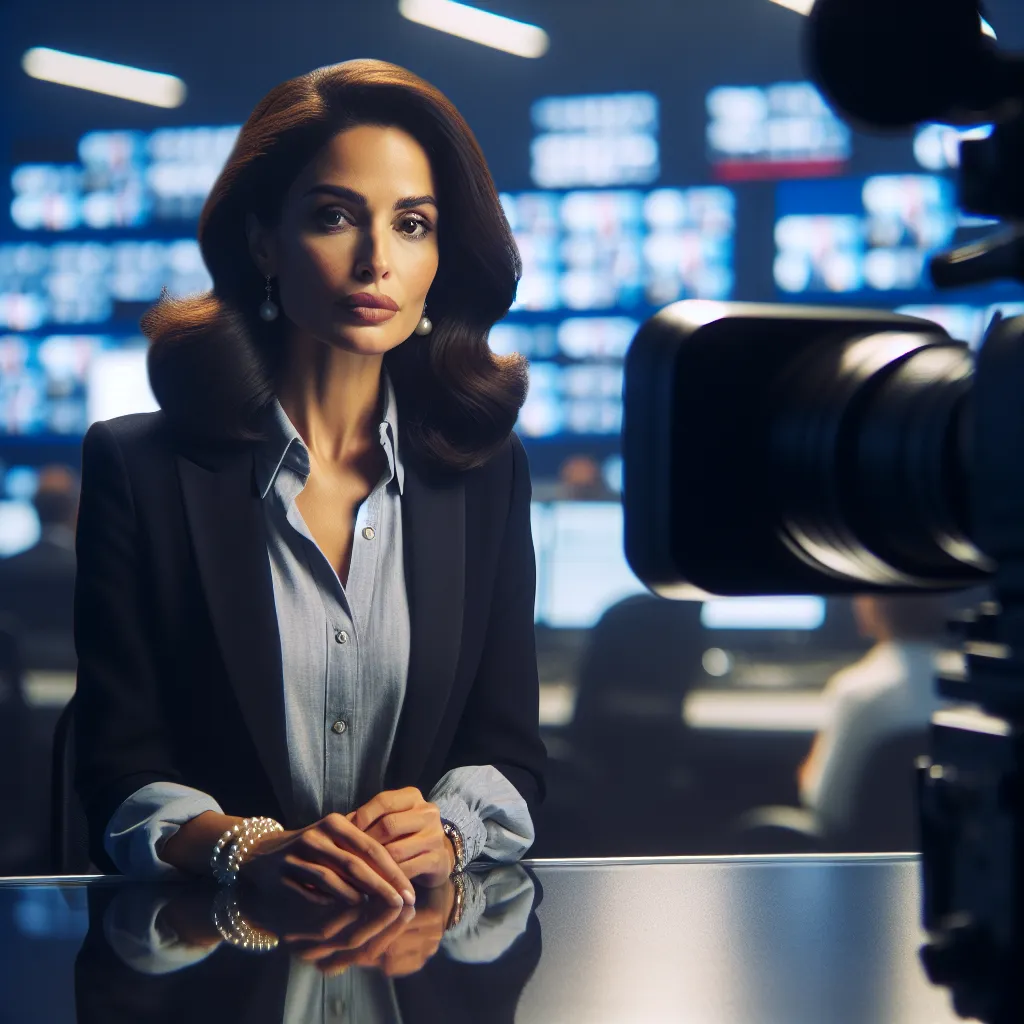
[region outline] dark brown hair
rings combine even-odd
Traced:
[[[376,124],[403,128],[423,146],[433,167],[441,214],[438,273],[427,296],[433,333],[403,343],[383,357],[396,389],[403,447],[436,466],[461,471],[484,464],[507,440],[527,391],[527,366],[521,355],[497,356],[488,348],[487,333],[512,304],[521,270],[519,255],[480,147],[460,113],[438,90],[401,67],[375,60],[355,60],[318,69],[278,85],[253,109],[203,208],[197,231],[202,255],[213,280],[213,291],[186,298],[164,297],[142,317],[141,328],[151,340],[148,363],[151,387],[171,423],[184,433],[212,440],[258,440],[257,413],[273,399],[273,382],[285,343],[284,317],[267,324],[256,312],[263,297],[263,279],[249,252],[244,220],[251,212],[269,229],[278,223],[285,193],[301,170],[334,135],[358,124]]]

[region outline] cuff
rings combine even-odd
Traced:
[[[465,873],[466,893],[463,914],[458,924],[443,936],[442,945],[449,958],[466,963],[486,963],[498,959],[526,929],[535,901],[535,886],[529,874],[518,864],[493,867],[486,874],[475,870]]]
[[[125,800],[114,813],[108,824],[104,841],[105,850],[119,871],[128,876],[143,879],[183,878],[186,874],[161,859],[159,855],[164,843],[182,824],[208,811],[223,813],[219,804],[209,794],[172,782],[156,782],[143,787]]]
[[[459,767],[448,772],[433,789],[428,799],[439,807],[442,816],[458,827],[465,840],[467,865],[481,856],[500,863],[514,861],[522,856],[534,841],[534,828],[526,803],[512,784],[492,765]]]
[[[193,947],[183,942],[174,931],[160,924],[160,913],[170,900],[167,896],[133,888],[126,888],[114,898],[103,920],[104,935],[110,947],[123,963],[136,972],[149,975],[167,974],[193,966],[208,957],[216,948]]]

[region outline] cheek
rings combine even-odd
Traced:
[[[318,239],[314,240],[299,240],[287,250],[284,260],[288,270],[280,285],[283,304],[291,316],[302,318],[302,310],[311,312],[317,307],[333,303],[335,296],[344,290],[345,274],[346,244],[339,239]]]
[[[404,253],[400,268],[402,286],[406,295],[410,298],[424,299],[435,277],[438,267],[438,254],[436,245],[422,243],[414,248],[410,246],[411,251]]]
[[[347,278],[346,269],[350,264],[352,255],[349,250],[353,247],[345,237],[338,236],[333,238],[319,238],[298,241],[290,255],[289,265],[292,270],[292,277],[313,286],[337,290],[337,285]]]

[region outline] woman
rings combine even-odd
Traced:
[[[210,294],[179,300],[165,296],[144,318],[152,386],[162,411],[95,423],[84,438],[75,615],[78,670],[76,782],[89,818],[91,855],[97,864],[139,876],[186,872],[249,877],[264,890],[288,887],[315,901],[380,896],[396,905],[415,901],[413,885],[438,886],[471,859],[516,860],[533,842],[532,811],[543,794],[533,613],[535,581],[527,459],[512,427],[527,390],[524,361],[491,354],[486,335],[514,298],[521,263],[482,154],[462,116],[436,89],[397,66],[365,59],[322,68],[278,86],[254,109],[204,207],[197,235],[215,286]]]

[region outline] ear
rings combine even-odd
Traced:
[[[270,275],[274,276],[276,272],[276,255],[273,234],[261,225],[257,217],[251,213],[247,213],[245,219],[245,227],[249,251],[250,255],[262,276]]]

